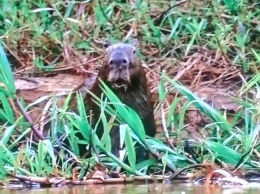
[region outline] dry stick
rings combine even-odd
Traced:
[[[180,170],[176,172],[172,175],[168,178],[172,181],[174,178],[175,178],[181,173],[184,171],[185,171],[192,168],[205,168],[207,167],[203,164],[193,164],[195,165],[191,165],[187,167],[185,167]]]
[[[186,0],[179,2],[178,3],[173,5],[174,6],[169,6],[167,10],[163,11],[157,20],[158,22],[159,20],[159,22],[163,20],[164,15],[168,12],[173,8],[182,4],[186,3],[188,1]]]
[[[6,49],[7,49],[10,54],[20,63],[22,67],[26,67],[26,64],[21,61],[23,60],[20,60],[18,56],[5,44],[3,43],[5,42],[1,42],[1,44],[3,44],[5,48]]]
[[[67,180],[63,177],[52,177],[54,178],[48,177],[41,177],[33,175],[29,176],[21,175],[17,175],[12,173],[8,173],[9,175],[10,176],[14,178],[18,179],[22,182],[24,182],[28,184],[34,183],[38,183],[44,185],[53,185],[62,184],[60,183],[64,182],[68,184],[72,182],[69,180]]]
[[[100,56],[95,58],[94,58],[81,63],[81,64],[68,67],[61,67],[57,68],[59,67],[52,69],[55,71],[62,71],[73,69],[77,67],[81,67],[97,60],[102,58],[104,56]],[[85,71],[88,73],[94,74],[96,75],[97,73],[92,71],[84,70]]]
[[[113,27],[116,28],[116,25],[109,19],[104,10],[102,6],[100,5],[102,5],[100,0],[98,0],[98,3],[101,11],[103,15],[110,24],[112,24]]]
[[[21,103],[17,97],[16,99],[16,103],[19,109],[24,117],[31,125],[31,127],[34,133],[38,138],[42,140],[46,140],[47,138],[41,134],[41,132],[36,128],[28,114],[25,112],[23,107]]]

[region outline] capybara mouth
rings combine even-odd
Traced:
[[[117,89],[122,88],[127,89],[129,82],[121,78],[118,79],[113,81],[112,83],[112,87]]]

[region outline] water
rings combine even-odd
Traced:
[[[210,187],[196,186],[192,183],[172,184],[163,184],[159,183],[157,184],[130,184],[122,185],[124,184],[104,185],[98,185],[100,184],[81,186],[77,186],[54,188],[45,188],[23,189],[0,189],[0,194],[104,194],[102,193],[109,194],[168,194],[256,194],[260,193],[260,189],[243,189],[238,187],[234,187],[227,189],[223,189],[219,187]]]

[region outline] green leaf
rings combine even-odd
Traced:
[[[164,76],[162,76],[159,82],[158,89],[159,98],[159,102],[162,102],[165,98],[167,94],[167,90],[166,92],[164,84],[165,83]]]
[[[0,141],[0,159],[4,161],[4,162],[13,166],[16,164],[16,160],[13,153],[6,147],[2,141]]]
[[[2,93],[0,93],[0,102],[2,102],[2,104],[4,111],[4,115],[6,118],[6,120],[12,124],[14,124],[15,120],[14,113],[6,96]]]
[[[45,149],[44,144],[42,140],[39,140],[38,144],[37,157],[37,162],[38,160],[37,166],[37,170],[38,174],[42,174],[42,169],[44,165],[45,151]]]
[[[134,169],[135,169],[136,159],[136,154],[135,150],[134,145],[131,134],[131,130],[128,126],[126,129],[125,140],[126,149],[128,153],[128,159],[130,166]]]
[[[212,151],[214,156],[224,162],[229,163],[233,165],[236,165],[239,160],[240,160],[241,156],[241,154],[235,151],[235,150],[220,143],[207,140],[207,141],[203,142],[205,143],[205,147]]]
[[[181,99],[178,97],[176,97],[170,106],[170,107],[167,119],[166,125],[169,126],[171,122],[175,121],[174,120],[175,114],[174,115],[175,111],[175,110],[177,106]]]
[[[96,124],[95,129],[95,133],[99,124],[100,119],[101,120],[103,127],[103,134],[100,141],[102,145],[105,145],[106,152],[107,151],[111,152],[111,140],[110,133],[112,126],[110,123],[108,123],[105,113],[105,109],[107,104],[106,99],[103,101],[101,101],[100,106],[100,116],[99,120]]]
[[[56,166],[56,155],[55,157],[53,146],[51,142],[49,141],[51,140],[46,139],[48,140],[43,140],[43,142],[45,146],[45,148],[49,155],[51,156],[52,160],[52,166]]]
[[[234,133],[231,131],[232,127],[224,117],[218,111],[202,100],[195,94],[177,82],[166,76],[166,80],[170,82],[170,84],[186,97],[194,106],[204,113],[213,121],[218,125],[220,126],[221,130],[225,131],[231,134]]]
[[[106,86],[104,82],[101,81],[102,87],[103,85],[102,89],[109,100],[113,105],[122,119],[123,119],[125,123],[127,123],[137,135],[140,139],[142,141],[144,141],[146,137],[145,131],[141,120],[137,113],[131,108],[126,106],[127,105],[122,104],[118,97],[114,94],[110,88]]]
[[[122,148],[124,144],[126,135],[126,131],[128,127],[129,126],[125,124],[121,124],[119,127],[120,133],[120,147]]]
[[[73,90],[71,90],[67,96],[63,104],[62,109],[64,111],[68,110],[69,106],[70,106],[70,102],[72,99]]]
[[[236,12],[238,9],[238,0],[224,0],[224,2],[228,8],[230,10],[231,14],[236,14]]]
[[[3,109],[0,108],[0,118],[5,121],[8,121],[8,118],[5,113]]]
[[[85,120],[81,119],[83,118],[79,116],[74,113],[66,113],[66,117],[71,123],[73,125],[78,129],[86,141],[89,142],[90,138],[90,128],[88,124]]]
[[[12,97],[12,94],[8,91],[0,86],[0,93],[2,93],[7,96],[10,97]],[[1,74],[0,76],[1,78]],[[0,78],[0,80],[1,80],[1,79]]]
[[[257,60],[258,64],[260,64],[260,53],[258,53],[253,49],[250,50],[252,51],[254,55]],[[258,73],[258,75],[259,75],[259,74]]]
[[[11,136],[12,136],[13,133],[16,128],[16,125],[11,125],[13,126],[6,127],[2,136],[1,141],[4,145],[7,145],[8,141],[9,141]]]
[[[165,174],[165,171],[168,159],[168,151],[166,151],[166,152],[162,157],[163,170],[163,174]]]
[[[185,121],[186,117],[186,111],[189,107],[192,102],[185,102],[183,105],[181,111],[180,109],[179,118],[179,124],[178,131],[178,135],[181,135],[181,133],[184,128]]]
[[[27,128],[20,136],[19,134],[19,138],[18,136],[13,143],[9,146],[9,149],[11,149],[16,146],[17,146],[17,145],[20,141],[20,140],[26,136],[30,131],[31,133],[31,128]]]
[[[16,91],[14,83],[14,79],[12,71],[9,63],[5,52],[3,48],[1,42],[0,45],[0,74],[2,79],[0,81],[2,81],[5,85],[6,86],[8,91],[10,91],[13,95],[17,92]]]
[[[75,2],[74,1],[70,1],[66,7],[67,7],[66,13],[64,14],[64,18],[66,18],[70,16],[72,11],[73,11],[73,6],[74,8]]]
[[[157,166],[158,164],[158,160],[156,159],[151,158],[151,159],[146,160],[139,162],[141,163],[136,164],[136,170],[140,171],[147,170],[149,166]]]
[[[84,100],[81,94],[82,93],[77,92],[76,98],[77,96],[77,101],[78,109],[80,117],[87,120],[87,118],[85,106]]]
[[[139,116],[132,108],[128,107],[129,115],[127,116],[131,117],[131,122],[129,124],[135,133],[136,134],[137,134],[141,141],[144,141],[146,138],[145,130],[143,125],[142,122],[141,118]],[[127,120],[127,118],[124,119]]]

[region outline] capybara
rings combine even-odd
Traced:
[[[99,71],[95,83],[90,91],[100,98],[102,94],[102,90],[100,87],[100,79],[114,92],[121,101],[121,102],[135,110],[140,117],[144,126],[145,131],[148,136],[154,137],[156,132],[156,126],[153,111],[153,104],[145,73],[140,61],[136,53],[136,40],[134,40],[129,44],[120,42],[112,44],[107,42],[105,46],[106,50],[105,58],[102,66]],[[92,127],[94,127],[100,116],[100,108],[92,99],[91,95],[87,95],[86,100],[87,108],[92,111]],[[112,127],[110,134],[112,142],[112,153],[119,157],[120,144],[119,127],[117,126]],[[147,159],[148,155],[146,151],[139,145],[137,145],[136,152],[137,158],[137,162]],[[103,126],[101,121],[97,129],[97,133],[100,137],[103,133]]]

